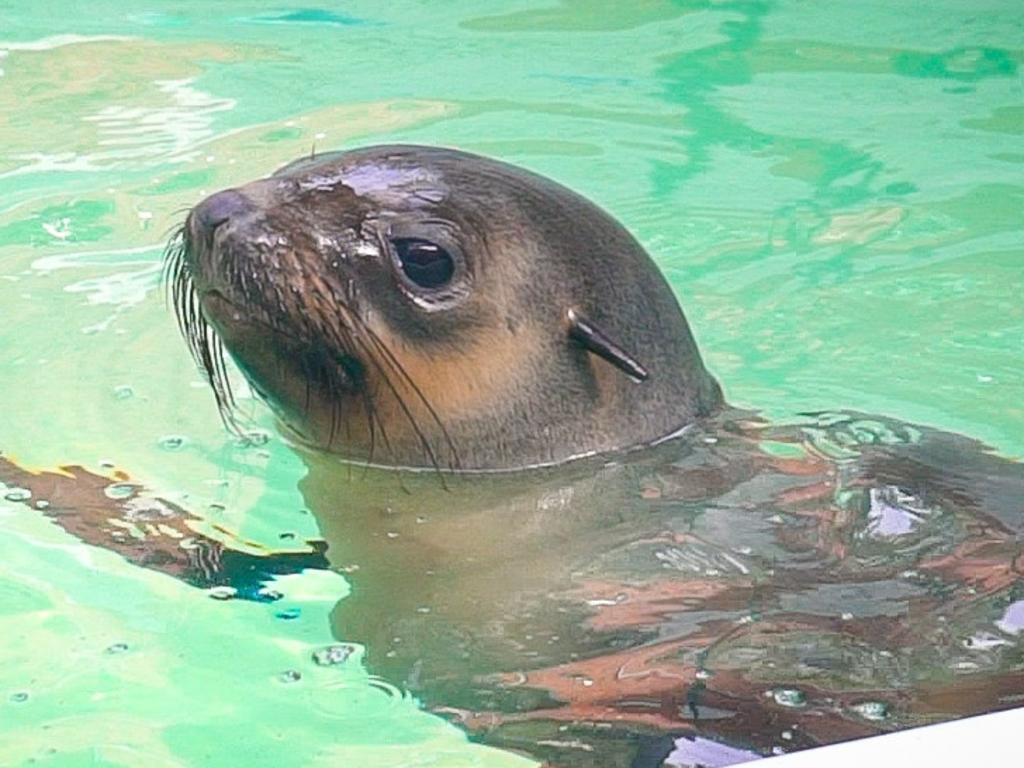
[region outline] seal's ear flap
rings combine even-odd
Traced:
[[[592,353],[612,364],[638,383],[647,379],[649,375],[646,369],[627,352],[613,341],[590,321],[575,310],[569,308],[567,315],[569,326],[568,334],[570,339],[579,344]]]

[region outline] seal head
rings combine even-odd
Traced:
[[[454,150],[417,146],[376,146],[298,160],[265,179],[214,194],[194,207],[169,252],[170,287],[181,327],[228,420],[233,399],[224,366],[223,347],[288,429],[305,443],[352,459],[394,466],[475,470],[504,470],[557,463],[583,456],[626,449],[658,441],[721,407],[721,390],[706,370],[675,296],[646,252],[622,226],[591,202],[549,179],[492,159]]]

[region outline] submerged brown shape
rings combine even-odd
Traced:
[[[331,499],[347,499],[346,513],[318,515],[334,563],[359,562],[352,595],[337,606],[334,619],[337,636],[366,643],[370,667],[490,744],[528,752],[554,766],[659,765],[677,738],[689,733],[768,755],[1019,705],[1020,638],[997,620],[1024,588],[1017,567],[1022,551],[1024,468],[957,436],[856,414],[830,414],[803,424],[771,425],[727,418],[708,423],[650,454],[516,479],[478,478],[432,494],[424,477],[405,477],[402,490],[389,491],[385,475],[366,483],[343,483],[322,456],[311,455],[303,491],[312,510],[329,508]],[[966,451],[965,460],[937,474],[937,464],[952,446]],[[790,448],[785,459],[767,452],[780,444]],[[833,457],[833,440],[846,447]],[[896,467],[916,467],[903,477]]]
[[[255,598],[261,582],[274,574],[296,572],[306,567],[326,567],[322,544],[310,541],[307,552],[253,554],[260,547],[237,539],[228,531],[221,529],[222,539],[211,538],[193,527],[203,519],[172,502],[155,496],[119,469],[104,476],[79,466],[63,466],[56,470],[29,471],[0,454],[0,482],[9,487],[4,495],[30,505],[61,528],[85,543],[116,552],[131,563],[167,574],[199,587],[231,586],[242,591],[242,597]]]
[[[192,514],[153,497],[122,474],[106,477],[72,466],[56,472],[28,472],[0,456],[0,482],[32,491],[25,503],[50,502],[39,511],[85,542],[119,552],[131,561],[201,586],[232,585],[256,600],[261,579],[305,567],[344,567],[354,588],[332,617],[338,639],[366,643],[369,668],[489,744],[532,754],[552,766],[657,766],[684,735],[696,736],[765,755],[1013,707],[1024,701],[1024,668],[1019,651],[1023,631],[1004,619],[1024,592],[1020,571],[1024,512],[1011,514],[1021,497],[989,497],[994,516],[978,502],[993,488],[1024,489],[1022,466],[979,450],[933,483],[925,471],[900,479],[881,456],[912,452],[926,466],[952,444],[974,447],[959,437],[915,427],[916,438],[895,446],[863,442],[837,459],[828,458],[828,438],[845,432],[858,418],[832,416],[823,431],[818,423],[785,427],[720,420],[647,454],[530,474],[453,480],[446,491],[431,474],[347,473],[331,458],[311,453],[302,489],[328,544],[303,553],[242,554],[229,534],[216,543],[191,531]],[[780,460],[761,449],[767,439],[804,454]],[[201,546],[181,547],[188,536]]]

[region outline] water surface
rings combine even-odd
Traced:
[[[1008,458],[1023,454],[1024,207],[1024,22],[1015,3],[949,0],[922,12],[915,3],[677,2],[350,3],[321,8],[304,3],[147,2],[130,9],[110,0],[91,4],[10,2],[0,9],[0,388],[0,450],[30,468],[75,464],[108,475],[114,466],[197,515],[200,533],[242,539],[254,552],[302,546],[319,532],[297,488],[305,470],[260,406],[247,405],[253,424],[270,436],[265,445],[239,445],[225,432],[165,309],[158,283],[162,239],[187,207],[211,191],[262,175],[310,150],[386,141],[441,143],[498,156],[555,177],[610,209],[644,242],[676,288],[709,364],[733,402],[786,422],[801,412],[841,408],[893,417],[983,439]],[[282,580],[283,601],[215,600],[202,591],[79,542],[50,523],[29,502],[0,501],[0,628],[9,639],[0,655],[0,763],[169,766],[458,765],[530,764],[529,760],[470,742],[461,730],[420,709],[411,694],[374,677],[362,666],[362,648],[340,665],[319,667],[310,654],[335,642],[328,614],[348,589],[345,574],[313,570]],[[977,653],[1020,654],[1021,634],[1012,601],[991,616]],[[841,593],[814,598],[879,607],[909,596]],[[881,535],[911,524],[879,499],[872,524]]]

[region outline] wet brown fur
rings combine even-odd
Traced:
[[[271,177],[230,192],[236,211],[216,227],[204,226],[215,197],[194,208],[168,256],[173,303],[194,355],[210,380],[226,422],[232,419],[232,394],[224,361],[225,348],[286,425],[310,445],[360,460],[399,466],[492,470],[513,469],[646,445],[718,410],[721,391],[705,369],[675,297],[642,247],[606,213],[566,188],[521,169],[464,152],[395,145],[325,155],[295,163]],[[448,296],[422,296],[403,282],[389,251],[393,232],[419,237],[442,232],[461,268]],[[584,313],[649,369],[650,378],[639,384],[569,339],[565,319],[569,310]]]

